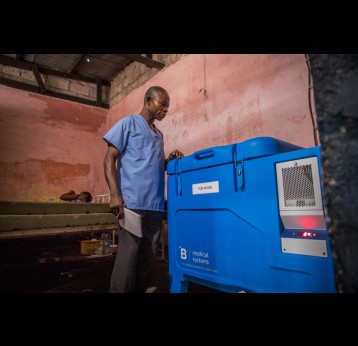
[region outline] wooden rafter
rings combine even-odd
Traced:
[[[34,64],[32,66],[32,70],[34,74],[36,81],[39,87],[41,93],[45,93],[47,91],[46,88],[46,87],[43,81],[37,66],[38,65]]]
[[[80,64],[85,55],[86,54],[81,54],[78,59],[74,64],[72,68],[70,69],[69,69],[68,73],[71,73],[75,71]]]
[[[149,67],[152,68],[154,68],[161,69],[165,67],[165,64],[159,62],[148,58],[138,54],[117,54],[121,56],[140,63],[144,64]]]
[[[97,79],[95,78],[85,77],[78,75],[73,74],[47,68],[41,67],[37,65],[40,73],[57,76],[70,79],[79,80],[90,83],[97,84]],[[27,70],[31,70],[32,72],[32,67],[34,64],[22,61],[17,60],[1,55],[0,56],[0,64],[6,65],[7,66],[11,66]],[[102,80],[102,84],[106,86],[110,86],[110,81],[106,80]]]

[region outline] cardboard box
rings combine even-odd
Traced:
[[[101,241],[96,239],[91,239],[93,240],[84,240],[80,242],[81,244],[81,255],[93,255],[95,254],[97,249],[101,246]]]

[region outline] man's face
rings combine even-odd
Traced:
[[[148,105],[148,110],[149,112],[155,119],[160,121],[164,119],[168,111],[170,102],[170,99],[168,94],[164,92],[160,92],[155,94],[149,102]]]

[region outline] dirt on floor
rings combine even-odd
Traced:
[[[88,232],[90,233],[73,234],[16,239],[0,240],[0,293],[108,293],[111,274],[115,258],[115,254],[104,256],[81,255],[81,240],[88,240],[93,238],[100,239],[103,232]],[[168,258],[163,260],[159,249],[148,283],[148,287],[156,287],[153,293],[169,293],[169,283]],[[189,282],[188,293],[207,293],[219,292],[206,287]]]

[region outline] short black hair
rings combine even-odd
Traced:
[[[148,100],[153,98],[154,94],[159,93],[164,93],[168,94],[168,92],[163,88],[159,86],[152,86],[146,91],[144,99],[144,105]]]

